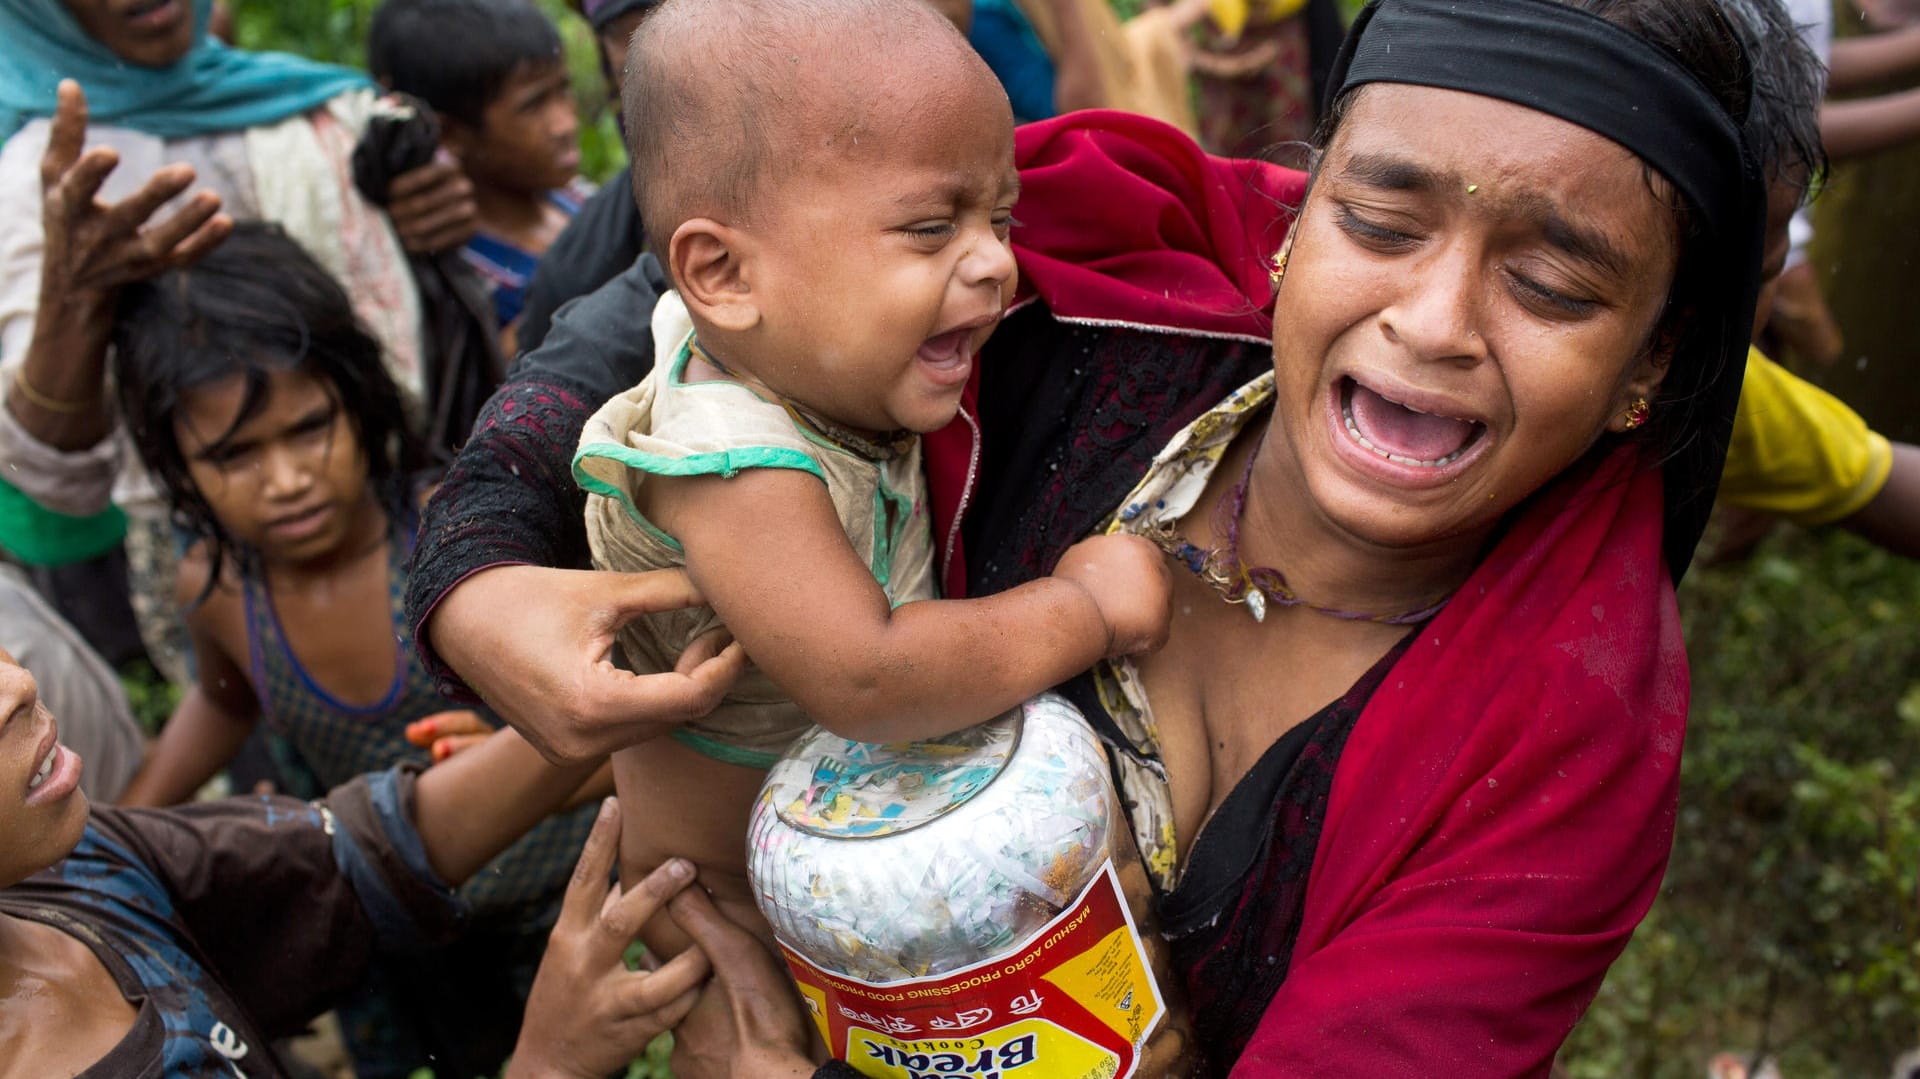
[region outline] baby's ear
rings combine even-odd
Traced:
[[[670,272],[693,316],[724,331],[743,332],[752,328],[761,320],[757,303],[743,271],[750,252],[750,238],[738,230],[706,218],[695,218],[682,223],[670,238],[668,256]]]

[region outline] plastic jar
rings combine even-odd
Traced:
[[[818,730],[800,740],[770,772],[753,814],[748,863],[760,909],[775,932],[813,1018],[832,1053],[868,1076],[904,1079],[1011,1076],[1082,1079],[1176,1074],[1186,1039],[1154,972],[1162,950],[1146,922],[1148,887],[1113,787],[1105,751],[1078,711],[1063,698],[1048,693],[986,724],[937,740],[891,745],[860,744]]]

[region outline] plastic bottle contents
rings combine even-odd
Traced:
[[[770,773],[753,815],[748,862],[760,908],[775,931],[810,1012],[831,1052],[866,1075],[888,1079],[1101,1079],[1179,1075],[1186,1048],[1185,1024],[1172,1018],[1158,939],[1145,922],[1149,889],[1113,788],[1104,751],[1076,708],[1050,693],[988,723],[939,740],[893,745],[866,745],[817,731],[798,742]]]

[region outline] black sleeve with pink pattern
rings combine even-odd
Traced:
[[[606,400],[638,383],[653,366],[650,318],[653,304],[668,286],[653,256],[645,255],[620,277],[561,308],[542,347],[522,356],[478,416],[473,432],[422,513],[406,590],[407,618],[420,658],[448,696],[471,703],[472,691],[435,653],[420,628],[444,596],[466,578],[488,567],[512,564],[567,568],[589,564],[584,521],[585,496],[572,479],[571,462],[586,420]]]

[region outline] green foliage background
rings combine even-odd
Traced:
[[[1698,1076],[1714,1050],[1772,1050],[1786,1079],[1886,1075],[1894,1056],[1920,1042],[1920,921],[1916,921],[1916,874],[1920,872],[1920,569],[1844,534],[1787,530],[1745,563],[1696,571],[1680,593],[1695,682],[1676,842],[1662,896],[1562,1057],[1573,1079]]]
[[[1920,1042],[1920,919],[1916,919],[1916,875],[1920,873],[1920,567],[1891,558],[1846,535],[1784,531],[1744,564],[1696,570],[1681,592],[1695,682],[1678,837],[1662,897],[1561,1057],[1570,1079],[1694,1077],[1714,1051],[1767,1049],[1778,1056],[1786,1079],[1884,1075],[1895,1054]],[[281,49],[345,63],[362,64],[364,32],[376,0],[236,0],[236,33],[244,47]],[[538,0],[562,28],[583,114],[584,172],[598,180],[620,166],[621,152],[590,32],[561,0]],[[635,1079],[667,1075],[664,1039],[633,1070]]]

